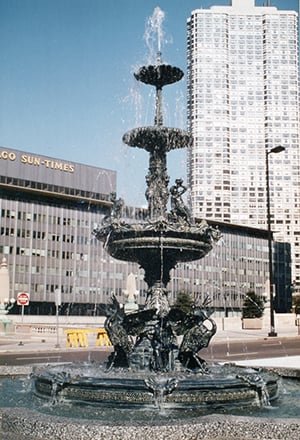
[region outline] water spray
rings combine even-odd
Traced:
[[[163,27],[163,22],[165,17],[165,13],[157,6],[154,10],[152,15],[148,18],[146,22],[146,26],[144,35],[144,39],[148,48],[150,52],[149,57],[150,64],[156,55],[156,61],[160,63],[161,61],[161,55],[162,43],[164,34]]]

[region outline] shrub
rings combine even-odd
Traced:
[[[245,298],[242,310],[242,318],[259,318],[263,316],[264,308],[264,302],[262,298],[260,296],[256,295],[254,291],[251,291],[246,294],[246,298]]]
[[[191,312],[192,308],[193,302],[192,298],[190,294],[184,291],[179,291],[177,295],[176,300],[173,307],[180,310],[185,313],[187,313]]]
[[[299,315],[300,313],[300,296],[295,296],[293,299],[294,310],[296,315]]]

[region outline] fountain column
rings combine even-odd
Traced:
[[[169,177],[167,173],[167,166],[166,151],[159,145],[154,145],[150,152],[149,162],[149,171],[146,177],[147,188],[145,196],[148,202],[148,211],[150,219],[153,220],[166,216],[167,208],[167,204],[169,196],[168,187],[169,181]],[[162,82],[158,81],[155,85],[156,89],[156,98],[155,113],[154,126],[159,127],[163,126],[162,99]],[[161,52],[158,52],[157,57],[157,66],[161,66]],[[143,77],[137,74],[136,79],[143,81]]]
[[[149,164],[149,171],[146,177],[147,188],[145,196],[148,202],[148,208],[149,218],[153,220],[166,216],[167,208],[167,204],[169,196],[168,185],[169,181],[169,177],[167,173],[166,162],[166,153],[157,147],[150,153]]]

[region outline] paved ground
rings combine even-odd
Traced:
[[[283,356],[285,357],[271,358],[263,358],[252,360],[242,361],[236,362],[237,364],[251,366],[274,367],[287,368],[300,369],[300,356]],[[226,340],[230,341],[237,340],[241,340],[246,341],[250,339],[270,339],[268,336],[269,329],[263,329],[259,330],[225,331],[218,331],[214,339],[214,342],[222,341]],[[295,325],[295,327],[282,327],[276,329],[277,333],[277,337],[272,337],[275,341],[278,337],[283,338],[295,337],[299,336],[299,347],[300,345],[300,335],[298,335],[298,329]]]
[[[57,344],[57,339],[55,335],[37,335],[33,336],[18,334],[12,334],[2,335],[0,333],[0,364],[1,362],[1,353],[8,353],[32,351],[41,352],[58,351]],[[211,343],[215,343],[227,341],[241,340],[244,341],[256,339],[269,339],[268,334],[268,329],[256,330],[218,330],[217,333],[214,337]],[[247,360],[247,365],[260,366],[266,366],[287,367],[300,369],[300,356],[285,356],[280,358],[256,359],[251,361]],[[279,338],[285,338],[294,337],[298,336],[298,331],[297,327],[283,327],[276,329]],[[65,347],[65,336],[63,335],[59,340],[60,347]],[[299,336],[299,346],[300,344],[300,334]],[[276,340],[276,337],[271,338]]]

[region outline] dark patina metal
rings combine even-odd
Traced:
[[[266,395],[271,400],[276,398],[278,393],[277,378],[267,374],[231,366],[226,367],[207,363],[200,356],[201,350],[207,346],[217,330],[208,301],[196,303],[188,313],[170,306],[167,287],[170,277],[170,272],[178,263],[201,259],[209,252],[220,236],[218,229],[212,229],[205,220],[195,224],[183,199],[186,188],[179,178],[170,187],[166,163],[167,152],[178,148],[191,147],[192,137],[185,131],[163,126],[162,107],[162,87],[182,79],[183,74],[180,69],[162,64],[160,55],[156,66],[143,66],[135,75],[136,79],[156,87],[156,112],[153,126],[133,129],[124,135],[123,140],[128,146],[141,148],[149,152],[149,168],[146,181],[147,218],[138,223],[122,217],[124,201],[111,194],[111,211],[103,220],[101,225],[95,229],[94,234],[111,256],[118,259],[138,263],[144,270],[144,278],[148,286],[146,301],[141,310],[125,313],[114,294],[107,308],[105,327],[114,348],[107,364],[80,369],[76,366],[67,366],[65,370],[47,368],[35,373],[35,388],[37,394],[51,397],[57,400],[61,397],[78,402],[87,402],[108,407],[143,408],[187,408],[204,407],[217,408],[221,406],[264,404]]]

